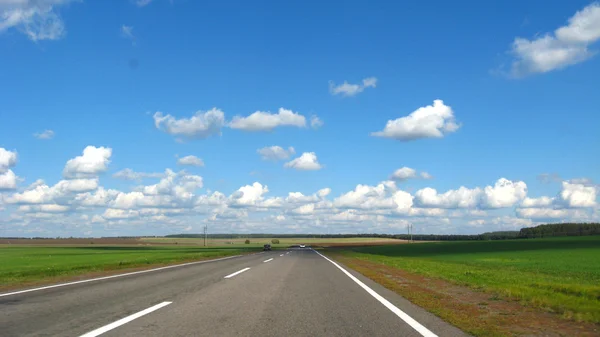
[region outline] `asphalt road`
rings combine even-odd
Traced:
[[[274,251],[108,279],[5,296],[0,293],[0,336],[255,336],[465,336],[466,334],[399,296],[342,265],[338,265],[308,248],[283,251]]]

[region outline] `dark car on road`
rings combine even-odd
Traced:
[[[263,251],[271,251],[272,249],[271,250],[271,245],[269,244],[265,244],[263,247]]]

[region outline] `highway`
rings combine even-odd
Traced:
[[[272,251],[205,262],[31,291],[0,294],[0,336],[261,336],[467,336],[463,332],[354,271],[323,256],[309,248]]]

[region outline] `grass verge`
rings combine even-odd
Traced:
[[[586,335],[585,330],[597,335],[600,321],[600,258],[600,237],[579,237],[530,240],[470,242],[444,242],[409,245],[359,247],[327,250],[328,254],[369,277],[406,297],[466,331],[481,336],[513,335],[515,329],[497,329],[505,322],[515,321],[502,316],[513,316],[516,309],[521,316],[526,309],[539,320],[556,325],[553,331],[562,331],[564,327],[586,326],[582,331],[578,331],[575,335]],[[476,298],[478,302],[464,301],[464,296]],[[511,303],[519,305],[507,311],[506,303]],[[477,311],[468,314],[467,307]],[[492,310],[482,310],[486,307],[497,307]],[[411,282],[415,277],[420,278],[419,282]],[[549,316],[535,316],[535,312]],[[438,291],[441,286],[449,291]]]
[[[7,289],[34,284],[45,283],[67,279],[84,274],[100,274],[117,270],[164,265],[222,257],[240,254],[259,250],[252,248],[247,249],[223,247],[199,248],[200,247],[123,246],[17,246],[0,246],[0,289]]]

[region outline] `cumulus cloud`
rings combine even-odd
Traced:
[[[314,115],[310,117],[310,124],[313,129],[317,129],[323,126],[324,124],[324,123],[318,116]]]
[[[258,182],[255,182],[251,185],[246,185],[241,187],[235,192],[230,196],[231,205],[236,206],[259,206],[264,199],[264,194],[268,193],[268,188],[265,184],[264,186]]]
[[[161,178],[165,175],[162,173],[153,173],[137,172],[129,168],[125,168],[113,174],[112,177],[116,179],[119,179],[135,181],[139,181],[145,178]]]
[[[555,219],[564,218],[569,216],[569,210],[563,209],[541,208],[520,208],[515,210],[518,217],[532,219]]]
[[[576,13],[568,20],[568,24],[560,27],[552,33],[547,33],[533,40],[517,37],[513,42],[511,52],[515,58],[512,63],[511,75],[518,77],[538,73],[544,73],[570,66],[587,60],[596,54],[596,50],[590,50],[590,46],[600,39],[600,3],[594,2]]]
[[[393,198],[391,192],[395,190],[395,186],[381,183],[376,186],[373,186],[358,184],[354,190],[343,194],[333,200],[333,206],[339,208],[373,209],[393,209],[398,207]],[[412,201],[410,203],[412,206]]]
[[[88,146],[83,150],[83,154],[67,161],[62,174],[67,178],[74,178],[91,177],[96,176],[106,171],[112,154],[112,149],[103,147]]]
[[[12,170],[8,169],[4,173],[0,173],[0,191],[5,190],[9,190],[16,189],[17,186],[17,182],[18,178]]]
[[[407,116],[388,121],[384,130],[371,133],[372,136],[382,137],[396,139],[402,141],[409,141],[424,138],[441,138],[450,133],[457,131],[461,125],[456,123],[453,110],[450,106],[445,105],[442,100],[434,100],[433,105],[429,105],[418,109]]]
[[[177,162],[178,165],[187,166],[203,167],[205,165],[204,164],[203,160],[193,155],[189,155],[178,159]]]
[[[34,133],[34,137],[43,140],[47,140],[51,139],[55,136],[55,132],[52,130],[50,130],[48,129],[38,133]]]
[[[596,201],[598,190],[597,186],[590,186],[587,180],[583,181],[579,180],[580,183],[572,183],[564,180],[561,185],[561,191],[554,197],[543,196],[538,198],[526,198],[520,205],[521,208],[550,208],[554,209],[569,208],[586,208],[593,207],[597,205]]]
[[[373,77],[369,77],[362,80],[362,84],[351,84],[346,81],[339,85],[337,85],[332,81],[329,82],[329,90],[332,95],[340,95],[348,97],[350,96],[354,96],[364,91],[365,89],[370,87],[375,88],[377,83],[377,78]]]
[[[494,186],[487,186],[482,189],[478,187],[471,189],[462,186],[456,190],[450,190],[444,193],[440,194],[434,189],[429,187],[419,190],[415,193],[415,203],[421,207],[445,208],[447,209],[456,208],[475,208],[490,209],[510,207],[514,205],[525,198],[527,194],[527,187],[525,183],[521,181],[511,181],[502,177],[496,182]]]
[[[20,206],[18,210],[22,212],[32,212],[53,213],[62,213],[66,212],[70,210],[70,207],[65,205],[51,204],[43,204],[41,205],[24,205]]]
[[[45,184],[37,184],[31,188],[19,193],[15,193],[7,199],[7,202],[19,204],[50,204],[59,202],[60,200],[76,193],[91,191],[98,188],[98,179],[72,179],[70,180],[62,180],[53,186],[51,187]]]
[[[102,216],[103,218],[111,220],[118,219],[124,219],[135,218],[139,216],[139,212],[134,210],[130,210],[116,209],[108,208],[110,209],[106,209]]]
[[[563,204],[570,208],[591,207],[596,206],[597,188],[590,186],[586,186],[582,184],[573,184],[566,181],[562,183],[562,189],[558,196]]]
[[[301,156],[290,161],[284,164],[284,167],[289,168],[293,168],[297,170],[319,170],[323,167],[318,161],[316,154],[313,152],[304,152]]]
[[[225,123],[225,117],[224,112],[216,108],[212,108],[211,110],[205,112],[199,111],[195,113],[195,115],[189,118],[185,118],[177,119],[169,114],[165,115],[161,112],[156,112],[153,116],[155,127],[159,130],[175,136],[178,136],[193,139],[204,139],[214,135],[221,135],[221,130]]]
[[[289,159],[293,155],[296,153],[294,148],[290,146],[287,150],[279,146],[270,146],[266,147],[256,150],[263,160],[273,160],[273,161]]]
[[[0,173],[4,173],[5,172],[10,168],[15,166],[17,162],[17,152],[10,151],[0,147]]]
[[[0,191],[5,190],[9,190],[16,189],[17,185],[18,178],[14,172],[10,169],[16,165],[17,161],[17,152],[10,151],[0,147]]]
[[[5,0],[0,2],[0,33],[10,29],[14,29],[25,34],[31,41],[50,40],[56,40],[65,36],[66,32],[64,23],[58,14],[58,9],[74,1],[72,0]]]
[[[230,128],[248,131],[270,131],[277,127],[285,126],[306,127],[306,118],[300,114],[284,108],[280,108],[278,113],[274,114],[267,112],[257,111],[247,117],[235,116],[229,124]]]
[[[420,172],[418,173],[415,169],[407,167],[403,167],[399,169],[398,169],[391,175],[390,179],[393,180],[400,181],[404,181],[410,179],[414,179],[418,178],[425,179],[431,179],[433,178],[429,173],[425,172]]]

